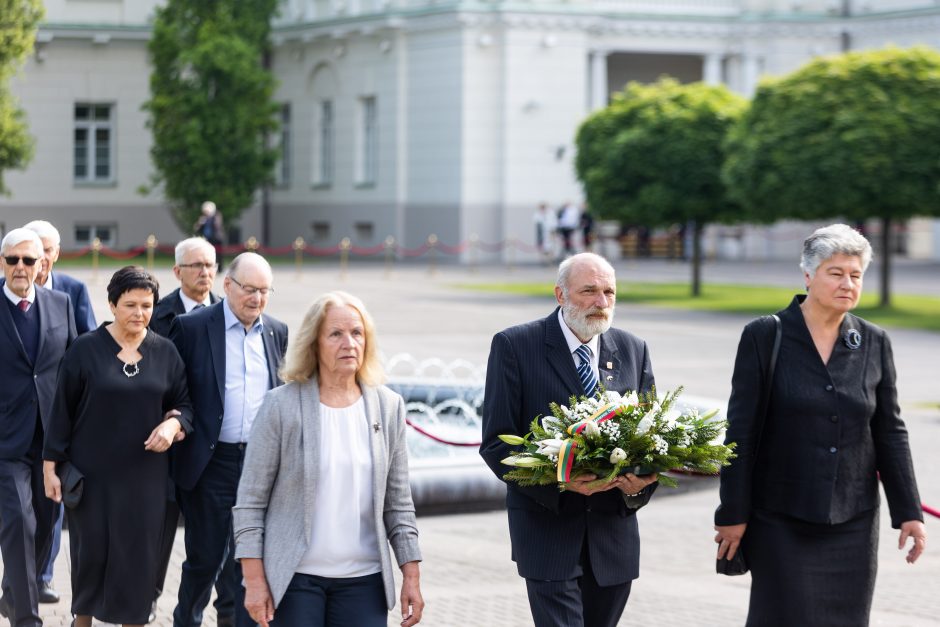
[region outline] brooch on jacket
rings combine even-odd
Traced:
[[[843,335],[843,342],[849,349],[854,350],[860,348],[862,341],[861,335],[859,331],[853,328],[846,331]]]

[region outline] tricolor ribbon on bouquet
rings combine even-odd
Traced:
[[[619,406],[615,403],[607,403],[601,407],[593,414],[589,417],[575,423],[568,427],[567,431],[570,435],[583,434],[586,429],[590,430],[589,424],[597,425],[611,419],[617,415],[617,410]],[[591,433],[586,434],[591,436]]]
[[[619,405],[615,403],[607,403],[599,408],[596,412],[589,417],[575,423],[568,427],[567,431],[571,436],[580,434],[591,435],[596,432],[596,425],[609,420],[616,416]],[[559,450],[557,466],[557,482],[569,482],[578,441],[568,439],[563,442]]]

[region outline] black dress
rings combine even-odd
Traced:
[[[94,331],[77,338],[63,359],[51,418],[44,445],[44,460],[69,461],[85,475],[83,498],[77,508],[67,510],[72,566],[72,614],[92,616],[107,623],[146,624],[154,594],[165,511],[168,455],[144,450],[145,441],[169,409],[181,410],[180,421],[186,431],[191,431],[191,411],[183,363],[173,343],[153,333],[148,333],[139,348],[139,374],[127,377],[123,363],[117,356],[121,349],[106,328],[106,323]]]
[[[847,313],[827,364],[821,359],[799,307],[805,297],[800,294],[779,315],[782,325],[782,338],[766,418],[760,420],[760,396],[766,385],[763,375],[773,341],[772,327],[757,321],[746,326],[738,350],[728,411],[729,426],[726,439],[737,443],[736,458],[721,474],[721,504],[715,516],[716,525],[748,524],[742,544],[752,575],[748,626],[867,626],[877,567],[879,473],[885,490],[894,528],[908,520],[923,520],[906,430],[897,401],[896,378],[890,341],[882,328]]]

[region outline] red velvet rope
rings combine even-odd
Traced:
[[[481,443],[480,441],[472,442],[458,442],[445,439],[435,435],[424,429],[416,424],[408,418],[405,419],[407,425],[422,435],[436,442],[450,446],[469,447],[479,447]]]

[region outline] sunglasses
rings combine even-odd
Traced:
[[[11,266],[16,266],[21,259],[25,266],[30,267],[34,266],[38,260],[37,258],[22,256],[24,257],[16,256],[4,256],[3,258],[6,263]]]

